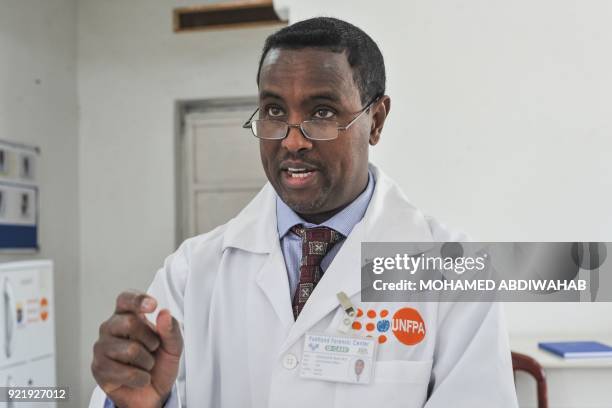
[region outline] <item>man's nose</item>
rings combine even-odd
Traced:
[[[312,147],[312,142],[304,136],[300,127],[298,126],[293,126],[289,128],[287,137],[283,139],[281,143],[284,148],[291,152],[298,152],[302,150],[310,150]]]

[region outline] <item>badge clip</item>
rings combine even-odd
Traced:
[[[344,312],[344,315],[338,327],[338,331],[342,333],[348,333],[351,328],[354,321],[356,317],[357,312],[349,297],[343,292],[337,293],[337,297]]]

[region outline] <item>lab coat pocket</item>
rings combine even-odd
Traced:
[[[335,407],[357,408],[361,407],[408,408],[422,408],[425,402],[431,373],[432,360],[416,361],[390,360],[392,361],[377,361],[374,370],[374,377],[370,384],[365,385],[337,383]]]

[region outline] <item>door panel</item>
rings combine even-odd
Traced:
[[[259,143],[249,130],[242,128],[243,123],[252,113],[256,105],[253,98],[252,103],[213,109],[187,113],[184,117],[184,131],[181,137],[178,161],[181,165],[180,180],[181,189],[178,206],[181,212],[179,219],[181,227],[179,242],[191,236],[207,232],[233,218],[257,193],[266,182],[266,178],[260,162]]]

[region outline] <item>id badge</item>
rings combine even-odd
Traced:
[[[373,370],[377,343],[375,338],[367,338],[339,335],[306,333],[300,371],[301,378],[366,385],[370,383],[374,374]]]

